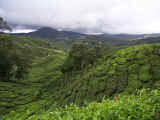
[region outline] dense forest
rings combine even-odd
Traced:
[[[108,44],[108,42],[103,43],[94,40],[94,44],[90,44],[90,39],[86,42],[82,41],[75,41],[71,44],[60,41],[60,42],[45,38],[19,35],[0,34],[0,120],[159,120],[160,118],[160,49],[159,38],[151,38],[132,41],[127,41],[122,44]],[[0,29],[7,29],[11,30],[9,26],[0,18]]]

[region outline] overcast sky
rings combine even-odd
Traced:
[[[133,34],[140,33],[160,33],[160,0],[0,0],[0,16],[4,17],[7,21],[11,23],[22,24],[34,25],[43,26],[47,26],[59,29],[65,29],[70,30],[81,31],[91,33],[129,33]]]

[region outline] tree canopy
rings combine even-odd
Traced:
[[[28,54],[28,50],[20,47],[14,43],[14,37],[13,37],[9,35],[0,35],[0,79],[3,81],[8,81],[12,79],[20,79],[24,77],[27,72],[28,74],[29,69],[31,66],[31,59]]]

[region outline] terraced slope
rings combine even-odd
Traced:
[[[89,104],[84,107],[79,107],[75,105],[66,106],[65,108],[59,108],[55,105],[53,104],[49,106],[48,105],[47,106],[45,101],[40,101],[31,103],[23,106],[19,106],[17,110],[13,111],[6,115],[1,117],[2,119],[3,120],[143,120],[159,120],[160,118],[160,113],[159,115],[160,109],[160,91],[158,90],[152,90],[154,91],[146,90],[142,90],[137,92],[137,95],[132,95],[128,96],[124,95],[120,95],[115,99],[106,99],[101,102],[102,103],[93,102]]]
[[[154,44],[150,45],[143,45],[126,48],[118,51],[112,55],[108,57],[107,57],[94,67],[94,66],[88,69],[88,68],[81,71],[71,71],[67,73],[63,74],[63,79],[60,79],[56,92],[54,89],[53,96],[53,100],[54,99],[60,104],[65,104],[73,102],[73,103],[82,104],[82,105],[86,102],[92,101],[96,100],[101,101],[104,96],[108,97],[122,92],[127,93],[131,93],[135,92],[136,89],[145,88],[159,88],[160,80],[160,67],[160,44]]]
[[[47,84],[50,84],[50,82],[54,81],[56,72],[54,73],[52,72],[57,70],[55,69],[58,69],[58,66],[63,63],[65,56],[65,52],[61,49],[57,49],[55,44],[51,42],[45,40],[28,38],[24,37],[13,37],[9,36],[12,38],[12,42],[21,48],[24,48],[29,51],[30,56],[33,57],[32,69],[30,70],[28,75],[23,79],[19,80],[15,80],[15,79],[8,81],[4,82],[0,81],[0,115],[2,115],[2,116],[10,111],[15,109],[20,105],[25,105],[36,101],[39,100],[39,97],[41,94],[42,87]],[[0,35],[0,39],[2,39],[6,37],[10,37],[7,35]]]

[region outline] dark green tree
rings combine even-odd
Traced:
[[[9,81],[13,79],[17,79],[18,80],[24,78],[27,72],[28,73],[31,66],[32,61],[29,55],[28,56],[29,51],[26,49],[20,47],[14,43],[14,40],[15,38],[9,35],[0,35],[0,80],[5,81]]]
[[[93,46],[87,45],[89,44],[80,43],[76,43],[74,44],[73,44],[68,56],[68,57],[65,62],[63,66],[62,67],[62,72],[81,71],[79,70],[81,70],[88,67],[88,66],[92,66],[96,63],[98,59],[102,57],[104,52],[103,49],[103,47],[99,45]]]

